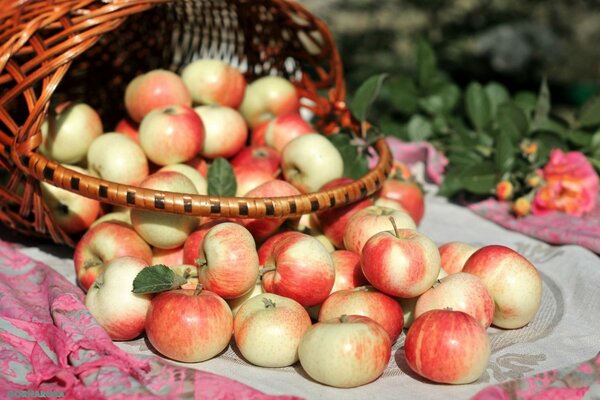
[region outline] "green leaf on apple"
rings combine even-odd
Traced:
[[[209,196],[235,196],[237,188],[237,181],[232,167],[228,161],[224,158],[216,158],[208,168],[207,177],[207,191]]]
[[[358,179],[363,176],[368,172],[368,157],[359,150],[359,145],[353,144],[352,139],[349,135],[340,133],[328,136],[328,138],[341,154],[344,164],[344,176],[349,177],[354,179]]]
[[[181,276],[176,274],[173,270],[163,264],[159,264],[142,269],[135,278],[133,282],[133,293],[147,294],[152,293],[156,293],[179,288],[188,281]]]

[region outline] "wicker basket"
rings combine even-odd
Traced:
[[[295,2],[279,0],[136,0],[4,0],[0,15],[0,174],[0,218],[5,225],[28,236],[50,237],[56,243],[74,244],[74,240],[57,227],[41,197],[40,180],[106,203],[149,210],[199,216],[249,218],[287,218],[357,201],[375,192],[389,173],[392,162],[389,150],[382,140],[374,146],[381,157],[378,165],[365,176],[351,184],[331,190],[288,197],[264,198],[221,197],[163,192],[109,182],[75,172],[43,157],[36,151],[41,141],[40,125],[55,102],[81,99],[99,111],[105,126],[110,127],[124,114],[122,101],[125,85],[136,75],[154,68],[163,68],[178,72],[192,60],[202,57],[218,58],[239,66],[250,82],[261,75],[276,74],[288,78],[296,85],[302,98],[302,106],[311,110],[317,118],[317,128],[326,135],[343,127],[358,129],[346,107],[342,65],[331,35],[325,24]]]

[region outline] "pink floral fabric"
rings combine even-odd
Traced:
[[[23,397],[29,393],[48,394],[69,399],[151,399],[160,398],[229,399],[240,398],[256,400],[277,399],[297,399],[291,396],[270,396],[229,378],[195,370],[172,366],[158,357],[140,358],[131,355],[116,347],[104,330],[96,323],[84,305],[84,295],[78,288],[49,267],[33,260],[21,253],[15,245],[0,240],[0,398]]]

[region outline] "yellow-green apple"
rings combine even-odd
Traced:
[[[434,309],[451,309],[455,311],[462,311],[474,317],[486,329],[491,325],[494,314],[494,302],[488,290],[481,280],[477,276],[462,272],[458,272],[444,278],[418,297],[414,311],[414,317],[416,318],[428,311]]]
[[[321,211],[314,214],[323,233],[332,243],[337,249],[344,249],[344,234],[349,219],[358,211],[374,204],[370,198],[366,198],[357,202],[342,206]],[[349,184],[355,181],[351,178],[343,177],[331,181],[322,186],[319,190],[323,191]]]
[[[235,108],[238,108],[244,97],[246,86],[246,82],[245,78],[239,70],[232,66],[220,60],[212,59],[199,59],[188,64],[181,72],[181,76],[192,97],[193,101],[199,104],[213,104]]]
[[[217,355],[227,347],[232,336],[233,326],[233,318],[230,308],[224,300],[214,293],[207,290],[197,289],[178,289],[160,293],[153,298],[146,316],[145,326],[147,338],[154,348],[164,356],[177,361],[188,362],[199,362],[207,360]]]
[[[388,208],[399,210],[408,213],[408,211],[396,200],[391,199],[387,198],[379,197],[375,199],[373,203],[374,205]]]
[[[184,243],[188,236],[196,227],[198,223],[198,218],[190,216],[138,209],[131,209],[131,216],[132,226],[144,240],[153,246],[167,249],[179,247]],[[170,171],[156,172],[148,177],[139,185],[143,188],[154,189],[160,191],[193,194],[197,194],[194,184],[186,177],[178,172]]]
[[[276,76],[266,76],[258,79],[247,85],[242,103],[238,106],[241,113],[248,123],[249,127],[253,128],[280,115],[298,111],[300,105],[297,91],[294,85],[286,79]]]
[[[120,133],[114,132],[109,132],[97,137],[91,144],[88,150],[87,157],[87,162],[88,168],[92,174],[106,180],[118,183],[130,185],[137,185],[148,176],[149,171],[148,160],[141,146],[128,137]]]
[[[390,219],[393,219],[397,228],[402,229],[416,229],[416,225],[410,216],[406,213],[399,210],[378,206],[372,205],[361,209],[356,212],[347,220],[343,235],[344,249],[356,252],[360,255],[365,244],[371,237],[380,232],[388,231],[393,228]]]
[[[237,185],[236,194],[238,197],[242,197],[252,190],[267,182],[277,179],[278,172],[273,172],[263,169],[258,168],[252,165],[241,165],[233,168],[234,173]]]
[[[207,186],[208,186],[206,177],[202,175],[199,171],[190,165],[186,164],[177,163],[164,166],[158,170],[158,172],[167,171],[172,171],[177,172],[182,174],[192,181],[196,189],[197,194],[207,195]]]
[[[255,198],[258,197],[283,197],[296,195],[301,193],[296,188],[287,182],[282,180],[273,179],[260,185],[246,193],[245,197]],[[250,231],[257,243],[260,243],[273,234],[278,230],[285,220],[281,218],[259,218],[255,219],[252,218],[248,219],[241,219],[240,223]]]
[[[166,249],[155,247],[151,248],[153,253],[151,264],[154,265],[160,264],[165,265],[171,267],[171,266],[180,265],[184,264],[183,259],[183,245],[175,248]]]
[[[231,222],[224,222],[209,229],[202,242],[202,251],[196,263],[199,268],[199,282],[208,290],[215,293],[225,299],[232,299],[243,295],[252,290],[258,277],[259,271],[259,262],[255,242],[250,232],[239,224]]]
[[[186,264],[192,264],[196,265],[202,251],[202,245],[204,238],[209,230],[216,225],[227,221],[227,219],[221,218],[216,219],[211,219],[199,225],[194,231],[189,234],[184,243],[183,248],[183,262]]]
[[[107,221],[94,226],[87,231],[76,244],[73,257],[76,276],[79,285],[86,291],[106,268],[107,263],[116,258],[130,256],[142,259],[148,264],[152,262],[152,249],[135,231],[130,225],[119,221]]]
[[[319,382],[334,387],[347,388],[359,386],[369,383],[377,379],[383,372],[387,366],[391,355],[391,343],[388,333],[378,323],[367,317],[355,315],[345,315],[338,318],[316,323],[309,328],[301,340],[298,351],[300,364],[304,370],[310,377]]]
[[[264,292],[273,293],[294,299],[305,307],[309,307],[322,303],[328,296],[335,280],[335,269],[329,252],[318,240],[309,235],[296,232],[293,235],[289,235],[274,245],[263,266],[262,273],[262,281]]]
[[[229,107],[213,105],[196,106],[194,109],[203,122],[205,135],[204,140],[204,144],[200,153],[203,157],[211,159],[220,157],[229,158],[238,153],[244,146],[248,137],[248,128],[244,119],[238,111]]]
[[[136,338],[144,332],[146,314],[150,306],[151,295],[133,293],[133,281],[140,271],[149,265],[145,260],[135,257],[126,256],[113,259],[107,265],[103,272],[95,281],[86,294],[85,305],[96,320],[106,331],[113,340],[130,340]]]
[[[101,206],[99,201],[66,190],[46,182],[41,182],[40,185],[42,196],[52,218],[55,223],[67,234],[76,234],[81,233],[90,227],[97,218],[101,210]],[[75,166],[65,165],[63,166],[85,175],[89,173],[85,170]]]
[[[232,299],[226,300],[231,309],[234,317],[235,317],[238,311],[243,304],[250,299],[254,297],[264,293],[264,291],[262,287],[262,283],[260,277],[256,281],[256,282],[252,290],[248,292],[242,296]]]
[[[127,224],[131,226],[130,209],[126,207],[125,209],[115,210],[102,215],[95,220],[90,226],[90,228],[103,222],[110,221],[119,221]]]
[[[114,131],[125,135],[129,137],[137,143],[140,144],[139,137],[139,124],[133,121],[129,118],[125,117],[120,120],[115,127]]]
[[[85,159],[89,147],[94,140],[103,133],[103,125],[99,115],[92,107],[84,103],[69,103],[56,114],[51,112],[41,125],[42,142],[40,145],[40,152],[49,158],[60,163],[71,164],[75,164]]]
[[[407,212],[413,219],[418,226],[425,212],[425,203],[423,190],[419,184],[412,180],[405,180],[392,178],[384,181],[381,188],[377,193],[377,197],[381,198],[385,198],[397,201]]]
[[[430,310],[414,320],[406,335],[404,347],[406,360],[410,368],[419,375],[437,383],[460,384],[471,383],[478,379],[486,369],[490,355],[489,339],[483,326],[471,316],[461,311],[441,310]]]
[[[534,318],[541,304],[542,292],[542,282],[540,274],[534,265],[522,255],[506,246],[498,245],[488,245],[482,247],[470,256],[463,267],[463,271],[478,276],[483,282],[489,291],[495,303],[495,308],[493,324],[501,328],[510,329],[519,328],[526,325]]]
[[[449,274],[453,274],[462,271],[464,265],[467,260],[479,247],[460,241],[453,241],[442,244],[438,248],[440,253],[442,264],[442,268]]]
[[[245,302],[240,308],[234,318],[234,334],[235,342],[243,357],[252,364],[263,367],[273,367],[277,368],[289,366],[298,361],[298,347],[303,335],[312,324],[310,317],[304,308],[295,300],[274,294],[266,293],[254,297]]]
[[[245,146],[229,161],[234,169],[237,168],[251,166],[256,169],[268,171],[274,176],[280,168],[281,158],[279,154],[272,148],[265,146]]]
[[[284,178],[303,192],[307,193],[316,191],[325,184],[335,179],[342,177],[344,170],[343,160],[338,150],[325,136],[315,133],[309,133],[297,137],[288,143],[282,151],[282,169]]]
[[[366,241],[361,253],[361,264],[363,273],[369,282],[377,289],[392,296],[407,298],[419,296],[427,290],[432,287],[438,276],[441,268],[440,256],[435,243],[428,237],[414,229],[397,229],[378,233]]]
[[[179,105],[192,106],[192,97],[180,76],[170,71],[160,69],[156,69],[143,74],[139,75],[129,82],[126,88],[124,98],[124,104],[129,116],[136,122],[141,122],[144,117],[150,112],[155,109],[173,105]]]
[[[284,147],[295,138],[302,135],[310,133],[316,133],[315,129],[310,123],[303,119],[298,110],[290,113],[276,116],[275,118],[256,127],[252,130],[252,135],[259,136],[264,136],[264,141],[266,145],[274,149],[280,154]]]
[[[331,294],[322,304],[319,313],[318,321],[324,321],[340,317],[343,315],[361,315],[369,317],[382,326],[388,334],[392,343],[396,341],[402,331],[404,323],[403,311],[399,303],[394,299],[376,290],[370,286],[361,286],[356,288],[337,291]]]
[[[149,160],[160,166],[179,163],[190,160],[199,154],[203,147],[205,138],[205,131],[203,122],[193,108],[185,105],[169,105],[164,107],[154,109],[147,114],[140,123],[139,130],[140,143]]]

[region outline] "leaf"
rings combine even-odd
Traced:
[[[492,116],[496,116],[498,108],[501,104],[506,102],[511,99],[509,93],[504,86],[496,82],[489,82],[484,88],[490,104],[490,108]]]
[[[354,95],[350,104],[350,110],[355,117],[360,121],[363,122],[367,120],[367,116],[371,106],[380,93],[383,83],[388,75],[386,74],[378,74],[367,79],[357,90]]]
[[[150,293],[157,293],[178,288],[187,282],[187,280],[176,274],[167,266],[161,264],[143,268],[135,278],[133,282],[133,293],[147,294]]]
[[[446,82],[439,85],[434,89],[430,95],[419,99],[419,106],[430,114],[436,114],[449,112],[454,108],[460,97],[460,90],[456,84]]]
[[[532,124],[532,129],[535,130],[539,129],[539,128],[544,121],[548,119],[550,111],[550,94],[547,83],[546,79],[544,78],[541,85],[540,90],[538,95],[535,109]]]
[[[440,187],[439,194],[448,197],[452,197],[457,193],[464,190],[474,194],[480,194],[485,195],[490,194],[495,186],[497,177],[493,164],[488,162],[484,162],[476,165],[471,165],[454,169],[447,173]]]
[[[590,127],[600,125],[600,95],[597,95],[586,102],[582,107],[578,115],[579,122],[582,127]]]
[[[380,128],[383,132],[385,136],[393,136],[403,140],[404,141],[409,141],[408,133],[407,131],[406,124],[403,124],[392,118],[388,116],[384,116],[380,122]]]
[[[536,130],[540,131],[544,131],[551,132],[556,134],[562,138],[566,138],[568,135],[568,128],[563,124],[551,118],[547,118],[547,119],[542,121],[536,129]]]
[[[581,130],[573,130],[568,133],[567,138],[569,142],[580,147],[586,148],[592,146],[593,134],[589,132]]]
[[[534,136],[532,137],[532,141],[537,144],[538,148],[536,155],[536,162],[541,165],[546,164],[549,158],[549,155],[552,149],[558,148],[566,151],[568,147],[565,141],[560,137],[556,134],[551,132],[542,131],[540,132],[536,132]]]
[[[534,93],[527,91],[521,91],[516,94],[513,101],[519,108],[523,110],[529,119],[536,106],[537,99]]]
[[[425,88],[430,87],[435,80],[437,73],[437,62],[435,54],[432,48],[428,42],[421,38],[417,42],[417,66],[418,82],[421,87]]]
[[[422,115],[416,114],[409,120],[407,128],[409,137],[411,141],[424,141],[428,139],[433,133],[433,127],[430,121],[423,117]]]
[[[509,171],[514,167],[516,147],[513,143],[512,139],[507,135],[499,135],[496,142],[494,157],[494,161],[497,169],[501,174]]]
[[[408,77],[404,75],[397,75],[392,77],[386,82],[385,87],[386,90],[389,94],[389,98],[393,106],[399,111],[405,114],[412,114],[417,110],[418,104],[418,91],[413,81]]]
[[[491,119],[491,107],[487,95],[480,84],[477,82],[473,82],[468,85],[466,93],[466,102],[467,114],[472,124],[477,131],[482,131],[487,126]]]
[[[228,161],[224,158],[216,158],[208,168],[207,177],[207,193],[211,196],[235,196],[237,188],[237,181],[233,169]]]
[[[515,142],[516,142],[527,134],[529,130],[529,122],[525,113],[513,103],[505,103],[499,106],[497,114],[497,122],[500,135],[505,135],[511,138]]]
[[[344,176],[349,177],[354,179],[358,179],[363,176],[368,172],[368,158],[363,154],[359,153],[357,146],[351,143],[352,138],[348,135],[344,134],[335,134],[327,137],[336,148],[337,148],[341,155],[344,163]]]

